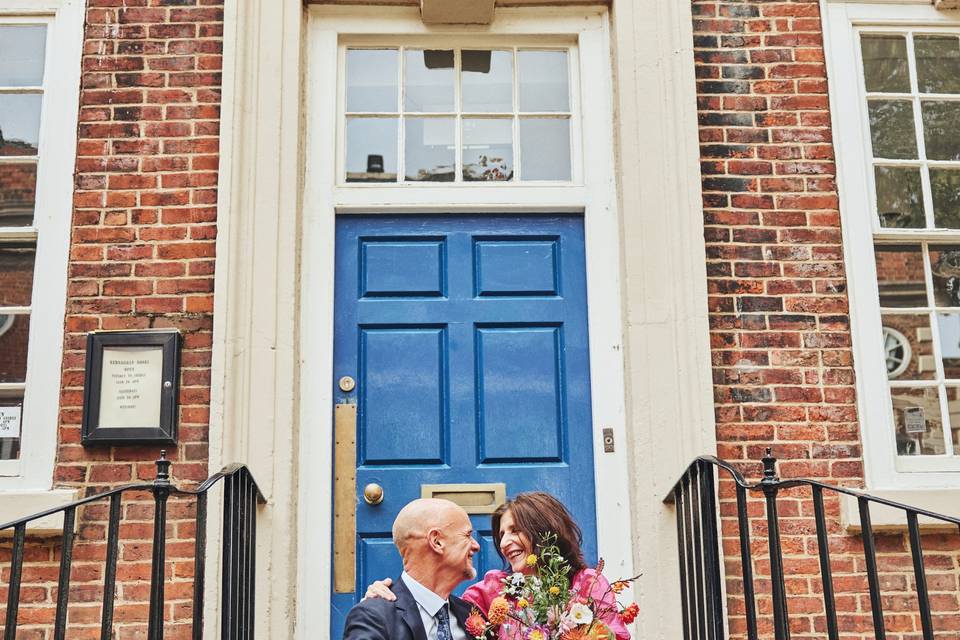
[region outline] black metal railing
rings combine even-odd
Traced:
[[[109,640],[114,637],[114,602],[116,593],[122,507],[126,495],[137,492],[153,494],[153,535],[147,627],[147,640],[162,640],[164,633],[164,599],[168,500],[173,496],[195,499],[194,567],[192,633],[193,640],[202,640],[206,561],[206,535],[208,495],[212,487],[223,481],[223,517],[220,606],[222,640],[248,640],[254,637],[256,518],[258,505],[265,500],[246,466],[236,464],[228,466],[192,490],[178,488],[170,482],[170,462],[162,451],[156,463],[157,473],[154,482],[127,485],[0,525],[0,536],[12,530],[12,543],[3,640],[16,640],[26,542],[29,522],[60,514],[63,518],[59,572],[53,632],[53,640],[63,640],[66,633],[70,600],[70,583],[78,510],[96,503],[109,503],[100,628],[100,640]]]
[[[724,605],[724,581],[727,577],[722,569],[721,522],[717,509],[724,503],[718,499],[717,482],[723,472],[732,480],[735,493],[737,533],[744,605],[742,615],[745,620],[747,640],[756,640],[761,636],[758,627],[757,587],[754,575],[754,548],[751,544],[751,521],[758,519],[748,511],[748,493],[762,497],[766,530],[769,572],[770,610],[773,618],[772,631],[775,640],[790,640],[791,616],[786,587],[778,499],[782,492],[794,489],[809,489],[816,534],[826,633],[829,640],[840,639],[837,605],[832,572],[828,522],[824,505],[824,493],[851,496],[857,501],[874,636],[875,640],[885,640],[887,635],[877,557],[876,537],[871,521],[871,505],[883,505],[904,515],[915,583],[917,610],[923,640],[934,640],[935,635],[919,521],[921,517],[960,531],[960,519],[845,488],[830,485],[810,479],[778,479],[776,472],[776,460],[768,449],[763,461],[763,478],[751,485],[733,465],[715,457],[701,456],[692,462],[665,501],[675,504],[677,528],[683,632],[685,640],[720,640],[726,637],[726,613]],[[791,492],[790,500],[797,499],[796,492]]]

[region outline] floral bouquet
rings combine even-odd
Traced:
[[[612,582],[600,599],[580,594],[594,592],[590,589],[571,590],[569,565],[560,553],[553,535],[547,535],[542,542],[540,555],[531,554],[527,559],[527,565],[536,568],[535,574],[513,573],[504,578],[500,595],[493,600],[485,617],[478,609],[474,609],[466,621],[466,631],[474,638],[481,640],[496,638],[501,628],[507,631],[506,637],[527,640],[615,640],[614,634],[602,620],[618,615],[625,624],[631,623],[640,611],[635,602],[624,608],[615,597],[638,577]],[[602,573],[603,563],[601,559],[596,569],[598,575]]]

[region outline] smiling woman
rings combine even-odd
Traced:
[[[497,551],[513,573],[502,570],[489,570],[481,581],[465,590],[463,597],[486,613],[505,595],[523,600],[525,580],[519,576],[530,576],[534,583],[539,580],[539,564],[546,554],[557,554],[557,566],[562,567],[560,576],[565,572],[569,590],[574,596],[592,604],[598,618],[615,636],[617,640],[628,640],[630,635],[621,616],[614,589],[599,570],[586,566],[581,548],[582,536],[580,528],[563,503],[549,493],[534,491],[518,494],[497,508],[492,517],[491,525]],[[502,640],[528,639],[535,630],[513,617],[508,616],[499,624],[498,637]]]

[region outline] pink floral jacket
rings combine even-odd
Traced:
[[[599,619],[613,632],[617,640],[630,640],[630,634],[619,616],[615,597],[606,578],[592,568],[584,568],[575,575],[572,581],[572,589],[584,597],[591,597],[596,601],[605,603],[607,611]],[[509,574],[501,570],[493,570],[487,572],[481,581],[469,587],[461,598],[474,604],[486,614],[491,601],[499,595],[503,585],[501,580]],[[501,626],[499,638],[503,640],[514,640],[522,637],[517,629],[512,629],[506,624]]]

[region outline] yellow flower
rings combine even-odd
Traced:
[[[501,596],[500,597],[494,598],[489,607],[487,618],[492,625],[499,625],[503,623],[507,620],[509,609],[509,604],[506,599]]]
[[[560,594],[560,588],[556,586],[552,586],[548,589],[550,594],[555,596]]]
[[[529,604],[528,600],[524,598],[520,598],[517,602],[516,605],[518,609],[523,609],[528,608]]]
[[[535,566],[538,561],[538,559],[536,555],[531,553],[527,556],[526,560],[526,564],[529,566]]]
[[[528,636],[529,640],[546,640],[546,636],[543,631],[538,629],[530,632]]]

